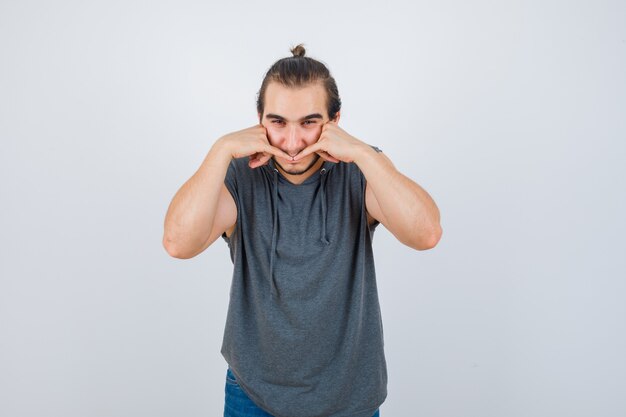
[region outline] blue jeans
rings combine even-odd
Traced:
[[[226,377],[225,398],[224,417],[274,417],[258,407],[245,393],[240,387],[236,381],[236,378],[229,367]],[[373,417],[379,417],[380,413],[378,409]]]

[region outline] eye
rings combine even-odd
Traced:
[[[313,120],[305,120],[303,123],[305,126],[313,125],[317,122]]]
[[[275,124],[281,125],[284,124],[284,121],[276,119],[275,119],[270,123]]]

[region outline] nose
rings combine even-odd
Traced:
[[[285,150],[290,156],[294,156],[302,150],[301,141],[298,134],[298,130],[296,126],[290,126],[285,133],[286,133],[285,142],[284,144]]]

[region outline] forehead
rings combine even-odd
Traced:
[[[286,118],[295,120],[307,115],[317,113],[327,115],[326,102],[326,93],[321,83],[318,82],[295,88],[291,87],[287,87],[277,82],[270,82],[267,87],[265,93],[264,114],[272,113],[280,115]]]

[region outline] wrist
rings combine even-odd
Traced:
[[[214,154],[218,158],[222,160],[226,160],[227,159],[229,163],[234,158],[233,153],[229,145],[229,142],[226,136],[222,136],[214,143],[209,152],[210,154]]]
[[[366,143],[362,143],[359,147],[359,152],[358,150],[357,155],[353,161],[358,165],[365,163],[372,158],[377,157],[378,153],[383,152],[378,148],[372,146]]]
[[[224,168],[228,167],[228,166],[233,159],[233,157],[227,142],[222,140],[222,137],[214,143],[205,158],[203,165],[207,166],[211,166]]]

